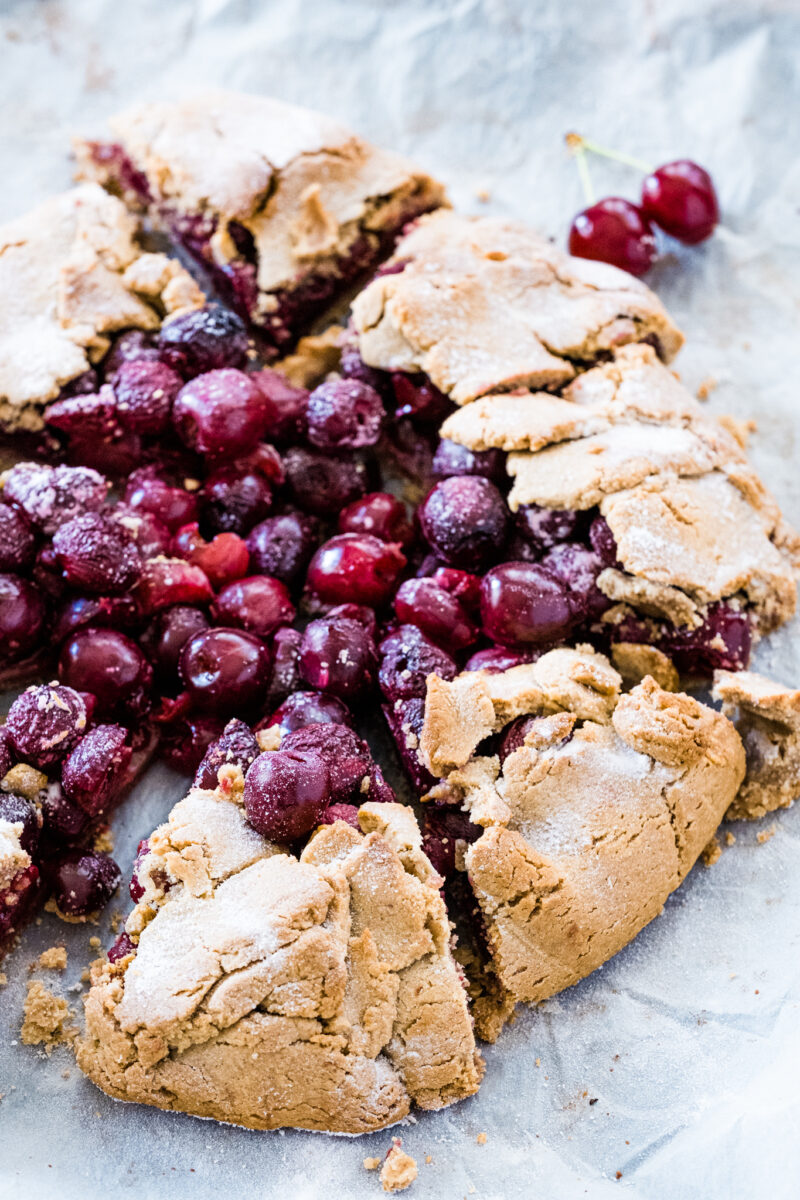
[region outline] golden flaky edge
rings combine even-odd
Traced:
[[[491,965],[507,1000],[537,1002],[583,979],[622,948],[655,916],[688,873],[734,800],[745,773],[745,753],[735,728],[724,716],[687,695],[665,691],[650,676],[622,695],[621,678],[608,661],[589,647],[553,650],[536,661],[500,673],[466,672],[449,683],[430,675],[420,750],[421,761],[443,780],[429,797],[457,802],[484,831],[464,852],[464,867],[480,907],[491,954]],[[523,745],[505,759],[475,753],[481,742],[524,714],[536,717]]]
[[[298,859],[265,841],[247,824],[235,790],[202,791],[195,788],[155,834],[141,873],[146,893],[126,924],[137,945],[135,956],[96,966],[86,1001],[86,1034],[78,1050],[79,1067],[103,1090],[115,1097],[261,1129],[287,1126],[346,1133],[369,1132],[402,1120],[413,1107],[440,1108],[477,1091],[483,1071],[464,992],[450,949],[451,931],[435,874],[421,850],[420,834],[410,809],[394,804],[364,805],[360,811],[361,833],[341,822],[319,828]]]

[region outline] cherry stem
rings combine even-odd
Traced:
[[[632,156],[617,151],[611,150],[587,139],[576,133],[568,133],[565,138],[566,143],[575,155],[579,156],[581,151],[587,151],[637,169],[649,174],[653,171],[652,165]]]
[[[577,139],[577,135],[567,135],[567,143],[576,162],[587,206],[591,206],[595,200],[595,195],[591,180],[584,146],[581,139]],[[575,142],[569,140],[576,137]]]

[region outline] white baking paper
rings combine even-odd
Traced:
[[[11,217],[70,181],[68,148],[71,132],[101,133],[105,117],[126,103],[212,83],[272,94],[332,112],[380,144],[407,152],[444,179],[461,208],[522,217],[563,243],[570,218],[583,204],[577,173],[561,142],[571,128],[653,163],[691,156],[710,168],[721,195],[724,225],[708,245],[689,250],[672,245],[650,279],[689,336],[678,366],[689,386],[716,380],[709,407],[759,421],[752,456],[791,519],[800,524],[798,391],[800,387],[800,7],[792,0],[277,0],[20,0],[0,3],[0,217]],[[737,841],[710,870],[700,865],[656,922],[593,978],[521,1017],[487,1053],[487,1077],[477,1098],[397,1130],[420,1165],[414,1200],[462,1198],[561,1200],[631,1196],[649,1200],[795,1200],[800,1193],[800,808],[733,831]],[[82,1078],[64,1049],[49,1057],[16,1044],[29,963],[56,940],[69,946],[69,969],[49,981],[79,1005],[81,972],[96,952],[88,944],[93,933],[110,942],[107,915],[98,929],[67,927],[46,916],[4,965],[10,981],[0,994],[0,1197],[87,1200],[111,1195],[147,1200],[377,1197],[381,1186],[361,1161],[388,1149],[390,1133],[353,1140],[301,1133],[256,1133],[115,1103]],[[179,778],[156,767],[116,817],[117,856],[127,876],[138,839],[156,825],[183,790]],[[788,627],[759,650],[756,663],[787,683],[798,679],[797,627]],[[591,164],[597,193],[637,196],[637,173],[599,160]]]

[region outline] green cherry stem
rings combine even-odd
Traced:
[[[595,199],[595,195],[591,180],[583,139],[575,134],[567,134],[565,140],[576,162],[587,206],[593,206]]]
[[[653,169],[652,165],[632,156],[606,148],[575,133],[568,133],[565,139],[571,150],[577,155],[580,150],[587,151],[642,171],[646,174],[652,173]]]

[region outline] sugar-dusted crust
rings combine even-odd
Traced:
[[[120,201],[90,182],[49,199],[21,218],[0,226],[0,430],[37,431],[43,427],[43,410],[65,384],[83,373],[108,350],[110,334],[125,328],[157,329],[163,316],[203,303],[202,292],[179,263],[163,255],[143,253],[135,239],[137,224]]]
[[[747,671],[738,672],[716,671],[714,677],[713,696],[722,702],[723,711],[734,723],[743,741],[746,755],[746,772],[744,780],[727,814],[730,819],[755,819],[779,808],[789,807],[800,793],[800,691],[781,685],[762,675]]]
[[[355,300],[352,313],[361,356],[369,365],[385,370],[422,371],[459,406],[487,393],[526,387],[556,388],[574,379],[577,363],[589,362],[617,346],[653,337],[666,361],[672,358],[684,340],[653,293],[633,277],[605,264],[572,258],[523,226],[496,218],[469,218],[445,210],[422,218],[398,245],[393,260],[404,269],[377,277]]]
[[[271,292],[294,285],[308,270],[332,267],[361,238],[399,227],[404,218],[446,202],[442,186],[403,157],[377,149],[328,116],[266,97],[210,89],[176,103],[160,102],[138,105],[120,114],[110,122],[114,137],[149,185],[155,213],[211,217],[216,223],[212,244],[215,263],[223,266],[240,256],[228,226],[234,221],[252,235],[257,261],[257,285],[260,297],[254,316],[267,316],[272,305]],[[108,182],[102,162],[99,166],[91,143],[76,143],[81,173]]]
[[[401,805],[365,805],[361,810],[362,834],[341,822],[319,829],[299,859],[261,840],[246,824],[235,793],[193,791],[150,842],[154,849],[145,861],[146,893],[126,925],[138,942],[135,955],[96,967],[86,1005],[86,1035],[78,1050],[79,1066],[112,1096],[262,1129],[288,1126],[360,1134],[405,1118],[412,1105],[436,1109],[477,1091],[482,1072],[464,994],[449,947],[450,929],[434,875]]]
[[[459,800],[484,832],[465,852],[465,867],[482,911],[494,968],[502,985],[515,1000],[539,1001],[580,980],[617,952],[660,912],[668,895],[680,884],[714,833],[744,776],[744,749],[733,725],[723,716],[686,695],[667,692],[648,676],[629,693],[619,695],[620,678],[603,657],[580,648],[550,652],[532,666],[538,668],[539,697],[516,667],[502,675],[460,675],[449,684],[431,677],[421,744],[429,764],[446,764],[444,789]],[[520,748],[505,759],[475,754],[480,741],[518,709],[541,717]],[[470,739],[452,727],[455,717],[473,731]],[[509,702],[510,691],[526,698],[515,706]],[[462,696],[461,703],[452,704],[448,692]],[[475,700],[471,719],[466,697]],[[496,698],[505,692],[501,709]]]
[[[0,818],[0,892],[6,889],[20,872],[29,866],[31,861],[29,854],[21,845],[20,840],[23,830],[21,823],[16,823]]]

